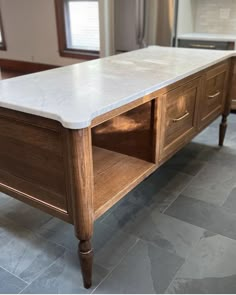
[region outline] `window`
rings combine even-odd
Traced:
[[[60,53],[62,56],[91,59],[99,57],[100,45],[99,16],[99,5],[98,0],[55,0],[58,32],[59,46]]]
[[[2,21],[1,16],[1,12],[0,14],[0,50],[6,50],[6,47],[4,35]]]

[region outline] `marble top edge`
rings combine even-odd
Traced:
[[[131,52],[84,63],[73,65],[38,73],[0,81],[0,106],[6,108],[23,112],[59,121],[65,128],[74,129],[81,129],[90,126],[92,120],[101,115],[132,102],[141,97],[165,87],[226,59],[236,55],[234,51],[220,51],[216,52],[196,49],[167,48],[155,46],[151,46],[147,48]],[[189,56],[201,61],[189,60]]]

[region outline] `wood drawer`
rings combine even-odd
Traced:
[[[224,101],[228,69],[229,68],[228,63],[224,63],[215,67],[211,69],[205,73],[203,88],[203,94],[200,101],[200,111],[199,113],[200,119],[199,125],[200,129],[204,127],[217,117],[222,111]]]
[[[201,78],[197,78],[180,86],[170,91],[164,95],[163,100],[163,112],[161,121],[164,127],[162,129],[162,144],[160,148],[160,158],[161,160],[167,157],[178,149],[193,136],[196,130],[197,122],[197,113],[196,113]]]

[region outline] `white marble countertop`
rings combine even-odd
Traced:
[[[145,95],[162,88],[206,68],[230,57],[235,55],[235,51],[216,51],[196,49],[174,48],[152,46],[147,48],[109,57],[51,70],[4,80],[0,81],[0,107],[6,108],[57,120],[65,127],[71,129],[80,129],[89,126],[93,118],[131,102]]]
[[[189,40],[194,40],[209,41],[226,42],[236,42],[236,35],[230,34],[221,34],[203,33],[185,33],[187,34],[182,34],[178,35],[178,39]]]

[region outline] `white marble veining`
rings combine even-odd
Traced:
[[[65,127],[71,129],[80,129],[89,126],[93,118],[131,102],[145,95],[162,88],[232,56],[236,55],[235,51],[215,51],[194,49],[174,48],[152,46],[147,48],[126,53],[106,58],[100,59],[29,75],[3,80],[0,83],[0,107],[7,108],[56,120],[60,122]]]
[[[178,39],[187,40],[194,40],[207,41],[226,42],[234,42],[236,45],[236,35],[234,34],[221,34],[203,33],[196,33],[192,32],[194,33],[189,33],[178,35]]]

